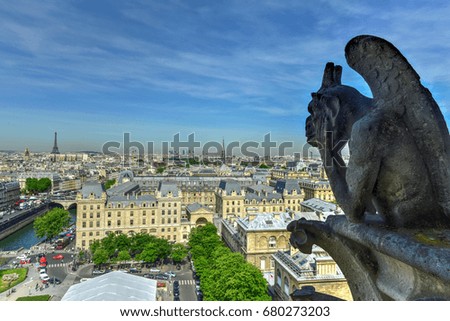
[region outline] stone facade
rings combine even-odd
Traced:
[[[296,289],[300,289],[304,286],[313,286],[316,292],[327,294],[343,300],[352,300],[352,296],[347,281],[334,260],[321,248],[315,247],[312,254],[304,254],[300,252],[296,252],[292,255],[287,252],[279,251],[273,255],[275,273],[274,274],[275,279],[274,290],[277,300],[287,301],[291,300],[291,295]]]

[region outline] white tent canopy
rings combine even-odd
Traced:
[[[62,299],[62,301],[156,301],[157,281],[148,279],[141,277],[127,274],[119,271],[114,271],[75,285],[71,286]]]

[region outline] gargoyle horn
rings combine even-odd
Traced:
[[[333,62],[328,62],[326,65],[323,76],[322,82],[321,89],[327,88],[332,86],[341,85],[342,67],[338,65],[335,66]]]

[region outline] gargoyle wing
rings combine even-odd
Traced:
[[[387,117],[394,117],[402,120],[413,137],[420,152],[416,157],[423,158],[433,185],[433,192],[437,197],[439,204],[446,216],[450,218],[450,144],[449,133],[443,115],[428,89],[422,86],[419,76],[398,49],[387,41],[378,37],[367,35],[361,35],[350,40],[345,49],[347,63],[364,78],[370,87],[373,95],[376,108]]]

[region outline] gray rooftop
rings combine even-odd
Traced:
[[[162,181],[159,183],[158,190],[161,194],[162,197],[166,197],[170,194],[174,197],[178,197],[179,193],[178,192],[178,187],[176,183],[177,182],[166,181]]]
[[[299,194],[301,192],[298,180],[290,179],[286,179],[288,180],[278,180],[275,187],[275,190],[279,193],[284,194],[282,193],[286,192],[291,195],[294,190]]]
[[[236,192],[237,196],[241,194],[241,186],[238,181],[232,180],[221,180],[219,184],[219,188],[225,191],[226,191],[227,194],[231,194],[232,192]]]
[[[135,192],[139,190],[139,184],[135,182],[129,181],[115,186],[107,190],[107,194],[110,196],[115,195],[126,195],[124,194]]]
[[[61,300],[64,301],[156,301],[157,284],[156,280],[152,280],[128,274],[123,272],[115,271],[100,276],[78,284],[71,286]]]
[[[261,213],[253,214],[244,218],[238,218],[237,223],[247,230],[273,230],[286,229],[287,226],[292,220],[288,213],[281,212],[283,213]]]
[[[317,211],[325,213],[340,211],[340,209],[336,204],[324,201],[320,199],[316,198],[312,198],[302,202],[301,205],[310,209],[314,211]]]
[[[101,198],[102,194],[104,191],[103,185],[101,183],[94,181],[88,181],[84,183],[82,187],[81,192],[83,198],[87,198],[92,194],[93,194],[95,198]]]

